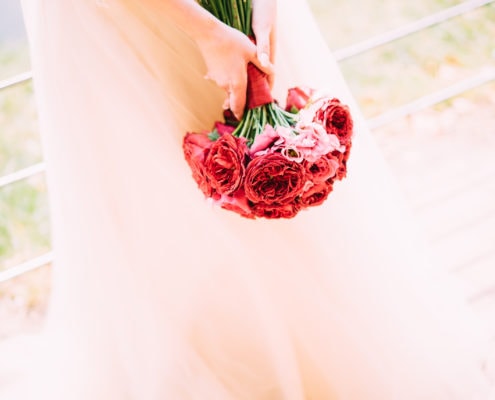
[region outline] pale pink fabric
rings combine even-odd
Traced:
[[[282,100],[288,86],[306,85],[326,90],[351,105],[356,121],[356,143],[349,165],[349,178],[338,185],[326,204],[286,221],[251,221],[207,205],[192,179],[180,149],[184,132],[206,129],[220,116],[223,93],[203,77],[206,71],[195,45],[174,27],[161,6],[164,0],[94,1],[70,0],[23,0],[30,37],[51,206],[55,257],[54,292],[42,347],[24,386],[32,389],[29,399],[72,400],[259,400],[263,399],[372,400],[490,400],[488,382],[480,368],[485,343],[482,328],[464,305],[459,288],[426,259],[411,218],[351,96],[303,1],[280,1],[276,96]]]

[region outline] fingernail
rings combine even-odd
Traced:
[[[259,60],[262,66],[265,67],[269,66],[269,58],[267,54],[265,53],[261,53],[259,57]]]

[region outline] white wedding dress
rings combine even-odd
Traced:
[[[494,398],[480,364],[486,344],[482,328],[466,307],[453,281],[428,262],[410,215],[368,131],[356,105],[303,0],[279,1],[277,80],[274,95],[283,101],[286,89],[299,84],[324,89],[351,106],[355,121],[355,141],[347,179],[338,183],[325,205],[302,212],[292,220],[248,220],[208,205],[193,180],[180,148],[185,132],[207,129],[220,117],[223,92],[203,77],[206,70],[194,43],[174,27],[162,8],[163,0],[23,0],[23,5],[30,41],[51,209],[54,252],[54,289],[45,330],[30,372],[11,399],[84,400],[485,400]]]

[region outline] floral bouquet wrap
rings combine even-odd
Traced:
[[[205,196],[220,207],[233,211],[247,218],[292,218],[301,210],[322,204],[332,191],[335,181],[342,180],[346,175],[346,166],[352,145],[353,123],[348,107],[335,98],[317,95],[314,89],[297,87],[289,89],[285,106],[281,108],[272,97],[265,74],[251,63],[248,67],[247,108],[241,121],[237,121],[229,110],[224,112],[224,121],[217,121],[211,130],[199,133],[186,133],[183,143],[184,156],[192,171],[192,176]],[[252,8],[250,0],[199,0],[200,4],[222,21],[252,37],[251,20]]]

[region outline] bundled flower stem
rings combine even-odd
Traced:
[[[247,108],[241,121],[234,120],[231,110],[224,111],[224,122],[216,121],[213,130],[186,134],[183,141],[184,156],[191,169],[193,178],[206,198],[222,208],[235,212],[246,218],[293,218],[300,210],[321,205],[333,190],[334,183],[346,177],[348,159],[352,145],[353,123],[349,108],[337,98],[316,95],[313,89],[298,87],[289,89],[284,110],[272,98],[266,75],[250,62],[247,67],[248,82],[246,96]],[[252,8],[251,0],[199,0],[200,4],[222,21],[246,34],[254,41],[253,33],[251,28]]]
[[[199,0],[198,3],[212,14],[218,19],[228,25],[242,32],[248,36],[253,36],[252,25],[252,0]]]
[[[249,62],[247,72],[248,76],[247,95],[247,109],[242,119],[232,134],[237,137],[245,137],[248,145],[251,145],[257,135],[261,134],[264,128],[267,124],[275,127],[279,126],[286,127],[290,127],[294,125],[295,119],[293,115],[279,107],[272,97],[266,75],[253,64]],[[199,4],[221,21],[247,35],[251,40],[255,41],[254,34],[252,28],[252,0],[199,0]]]

